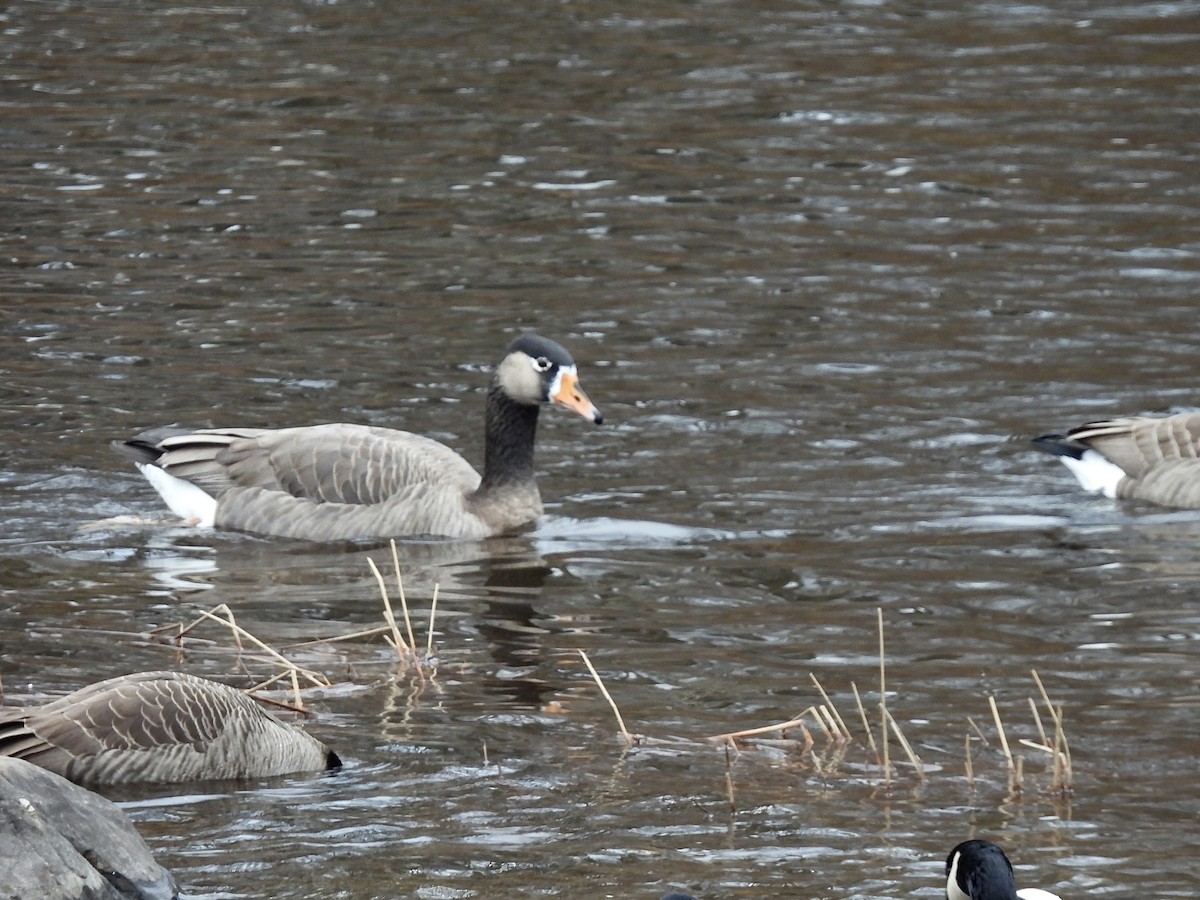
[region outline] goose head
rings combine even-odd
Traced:
[[[1062,900],[1057,895],[1035,888],[1016,889],[1011,863],[1001,848],[995,844],[985,840],[970,840],[958,844],[947,857],[945,868],[947,878],[946,885],[946,900]]]
[[[496,383],[506,398],[517,404],[536,407],[546,404],[560,407],[598,424],[603,423],[603,415],[580,387],[575,363],[568,351],[556,342],[532,333],[525,333],[510,343],[494,377]]]

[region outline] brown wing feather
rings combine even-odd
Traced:
[[[28,758],[55,748],[75,757],[90,755],[107,750],[132,751],[187,744],[202,752],[224,729],[226,719],[235,714],[243,699],[252,708],[254,702],[233,691],[218,690],[220,686],[166,672],[151,672],[99,682],[37,708],[7,711],[0,719],[0,753]]]
[[[478,487],[479,475],[463,458],[441,443],[415,434],[388,429],[341,424],[263,431],[253,437],[232,441],[217,457],[231,482],[241,487],[260,487],[323,503],[370,505],[385,502],[413,485],[432,484],[460,489],[464,494]]]
[[[1068,433],[1067,438],[1089,445],[1122,469],[1132,478],[1143,478],[1152,467],[1174,460],[1200,459],[1200,413],[1182,413],[1162,418],[1132,417],[1090,423],[1074,429]]]

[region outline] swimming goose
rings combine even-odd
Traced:
[[[984,840],[971,840],[958,844],[950,853],[946,861],[946,900],[1062,900],[1058,895],[1036,888],[1024,888],[1016,891],[1011,864],[1001,848],[995,844]]]
[[[529,332],[511,342],[490,381],[486,398],[484,466],[482,476],[456,452],[432,439],[397,430],[349,424],[333,424],[277,429],[230,428],[190,430],[174,427],[155,429],[113,446],[130,457],[176,514],[197,525],[318,541],[418,536],[476,539],[509,532],[538,518],[544,511],[535,479],[533,452],[540,405],[554,404],[600,424],[604,418],[579,386],[575,361],[561,345]]]
[[[336,754],[305,731],[276,719],[243,692],[223,684],[183,673],[160,671],[131,674],[102,681],[36,708],[0,708],[0,756],[21,758],[81,784],[170,783],[207,779],[249,779],[336,768],[342,764]]]
[[[1035,447],[1058,457],[1072,472],[1085,490],[1098,491],[1111,498],[1132,498],[1180,508],[1200,508],[1200,413],[1191,412],[1162,417],[1129,417],[1089,423],[1062,434],[1047,434],[1032,440]]]

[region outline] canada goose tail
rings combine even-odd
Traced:
[[[172,511],[190,524],[206,527],[214,527],[217,504],[216,496],[228,485],[228,479],[216,461],[217,455],[238,437],[251,432],[247,430],[223,430],[206,429],[195,431],[174,426],[169,426],[144,432],[129,440],[111,442],[114,449],[133,460],[138,469]]]
[[[1121,468],[1081,441],[1073,439],[1074,431],[1071,435],[1047,434],[1033,439],[1032,444],[1036,448],[1057,457],[1074,475],[1084,490],[1101,493],[1108,498],[1116,498],[1118,486],[1127,473]]]
[[[210,528],[214,526],[217,506],[217,500],[194,484],[169,474],[163,469],[151,463],[140,463],[136,466],[172,512],[189,523],[197,526]]]

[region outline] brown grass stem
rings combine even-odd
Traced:
[[[1036,703],[1032,697],[1027,698],[1039,737],[1043,745],[1049,744],[1040,714]]]
[[[884,624],[882,608],[877,608],[878,637],[879,649],[879,674],[880,694],[879,703],[882,753],[882,765],[885,781],[890,780],[890,758],[888,734],[888,713],[886,703],[886,680],[885,657]]]
[[[293,669],[315,684],[322,686],[329,686],[330,682],[322,675],[295,664],[242,627],[233,620],[233,614],[225,604],[221,604],[213,610],[222,609],[229,618],[223,618],[209,611],[203,611],[201,616],[230,628],[241,649],[240,638],[244,638],[264,652],[279,665],[287,669]]]
[[[824,724],[820,722],[818,713],[815,707],[809,707],[797,716],[783,722],[709,736],[705,740],[716,742],[727,742],[768,733],[779,732],[784,732],[789,729],[803,726],[803,720],[807,717],[814,718],[825,732],[827,737],[832,738],[831,734],[825,728]]]
[[[989,695],[988,699],[993,718],[1002,747],[1003,752],[1010,772],[1016,774],[1016,767],[998,710],[994,695]]]
[[[409,610],[403,585],[397,547],[395,540],[391,538],[390,546],[398,592],[408,637],[408,646],[412,648],[414,655],[416,644]]]
[[[909,760],[922,780],[926,779],[922,763],[919,757],[915,752],[901,730],[891,713],[887,712],[887,720],[890,725],[892,732],[896,737]]]
[[[368,557],[367,562],[370,569],[378,584],[384,604],[384,615],[385,623],[389,626],[391,634],[391,643],[398,656],[403,660],[403,654],[412,652],[410,648],[406,643],[399,630],[383,577],[378,567],[372,559]]]
[[[882,765],[882,759],[877,748],[872,728],[870,726],[866,712],[859,692],[857,688],[856,683],[852,681],[851,686],[863,728],[867,738],[869,748],[876,760],[877,764]]]
[[[434,634],[436,613],[439,589],[439,584],[435,582],[432,594],[427,633],[426,658],[432,658],[434,646]]]
[[[810,672],[810,678],[818,690],[826,706],[833,714],[837,722],[837,730],[844,739],[851,740],[851,734],[849,730],[836,707],[832,702],[816,675]]]
[[[617,721],[620,732],[627,745],[632,747],[635,742],[633,737],[626,727],[620,711],[585,651],[581,649],[576,649],[583,660],[597,686],[608,703]]]
[[[964,750],[965,772],[969,789],[974,792],[975,788],[975,784],[971,746],[971,737],[969,733],[964,734]]]

